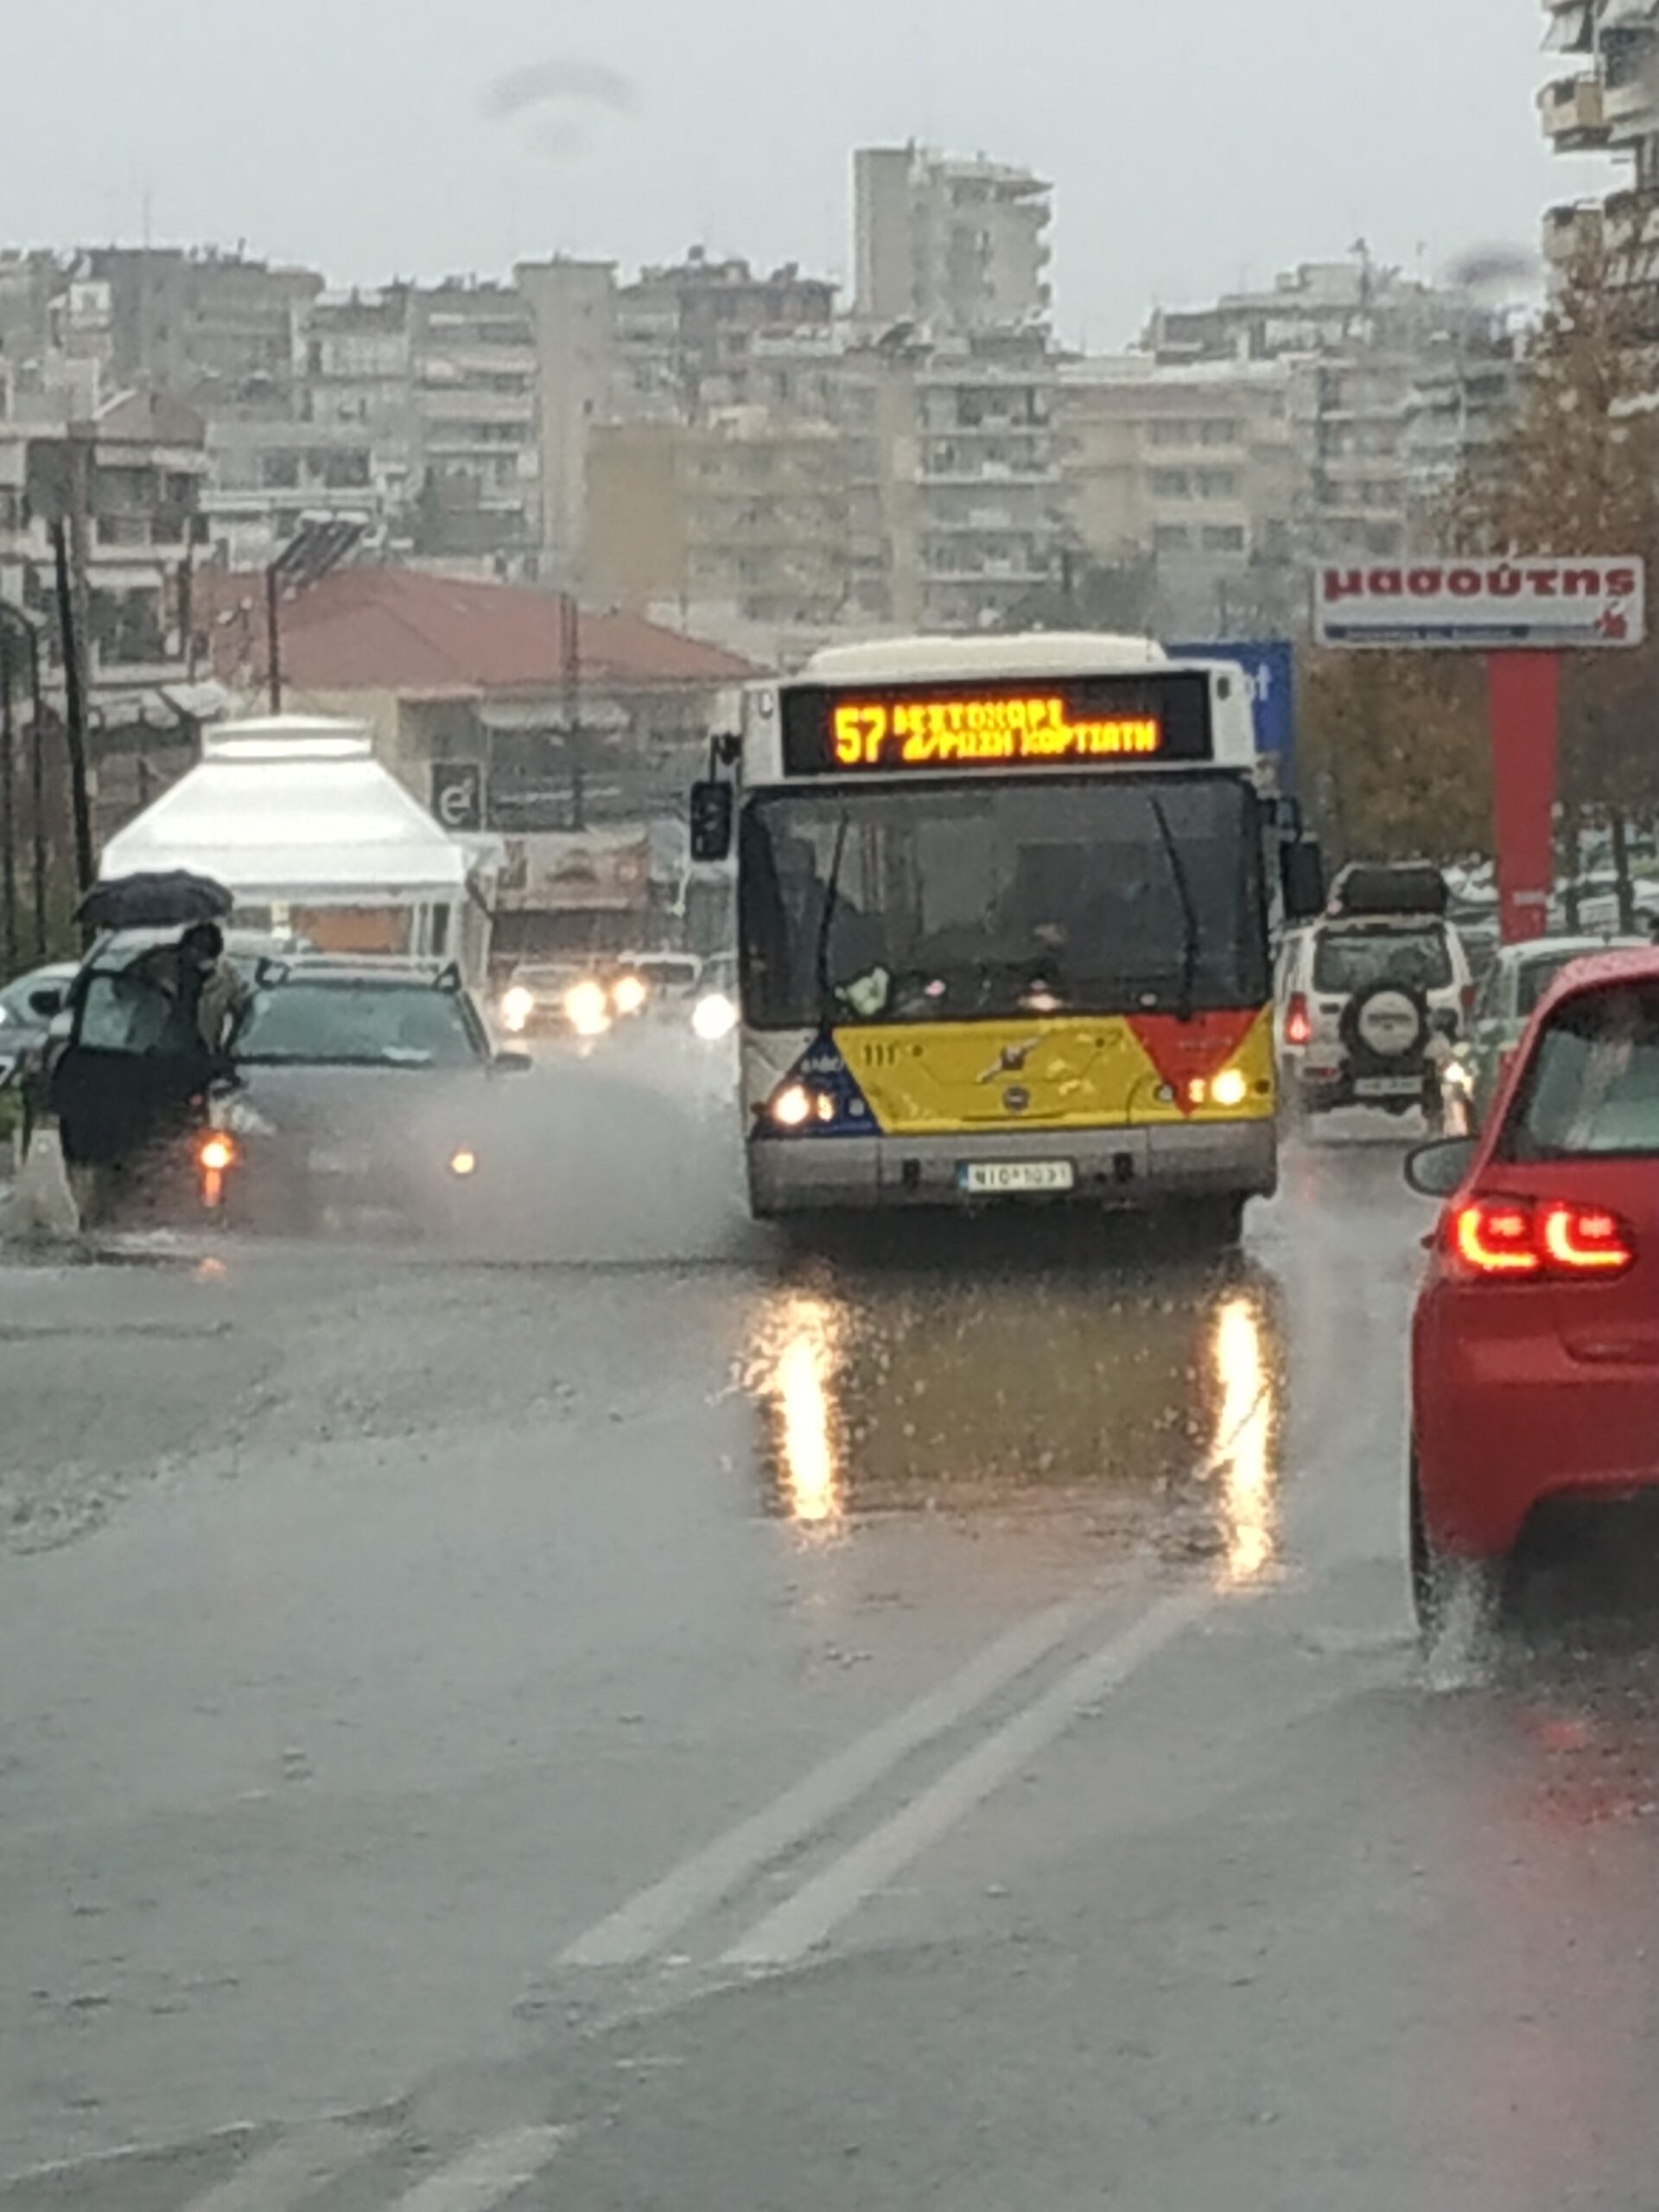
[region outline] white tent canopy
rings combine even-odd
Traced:
[[[204,733],[202,761],[110,841],[103,855],[101,874],[107,880],[153,870],[188,869],[222,882],[242,908],[277,904],[364,907],[432,905],[463,899],[474,860],[373,756],[370,732],[356,722],[289,716],[226,724]]]

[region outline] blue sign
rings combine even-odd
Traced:
[[[1287,640],[1249,643],[1181,644],[1167,648],[1173,658],[1236,662],[1245,675],[1251,699],[1258,752],[1263,760],[1271,763],[1279,793],[1288,798],[1295,792],[1294,658],[1293,646]]]

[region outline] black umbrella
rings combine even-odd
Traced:
[[[100,931],[181,927],[194,922],[225,919],[234,906],[233,893],[217,882],[184,869],[140,874],[95,883],[82,899],[76,917],[86,926]]]

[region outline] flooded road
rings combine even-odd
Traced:
[[[0,2172],[4,2212],[488,2207],[1320,2206],[1648,2204],[1659,2135],[1650,2096],[1659,1861],[1659,1631],[1630,1541],[1531,1583],[1496,1639],[1425,1668],[1408,1629],[1403,1561],[1404,1332],[1426,1216],[1401,1185],[1399,1135],[1357,1122],[1297,1151],[1237,1260],[1209,1264],[1135,1238],[926,1236],[802,1254],[743,1220],[718,1065],[652,1053],[540,1070],[509,1134],[516,1202],[456,1245],[161,1240],[0,1266]]]

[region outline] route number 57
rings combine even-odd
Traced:
[[[835,744],[837,763],[846,766],[874,766],[879,763],[890,724],[888,710],[880,705],[838,707],[835,718]]]

